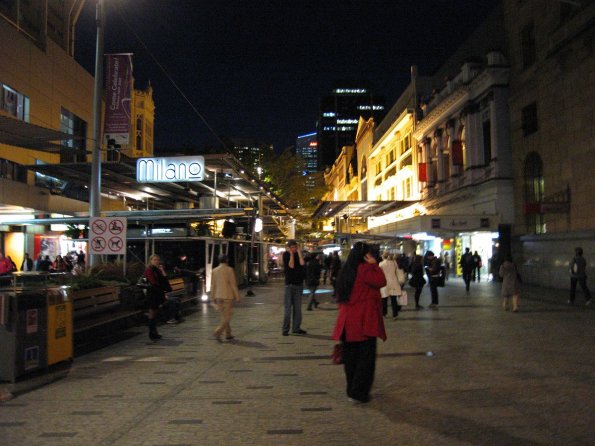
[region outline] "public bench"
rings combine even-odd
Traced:
[[[123,308],[120,298],[120,287],[116,286],[108,286],[104,287],[82,290],[78,290],[72,293],[73,314],[74,328],[74,333],[85,331],[90,329],[134,316],[139,315],[142,311],[134,309]]]
[[[184,277],[173,277],[167,279],[172,290],[166,294],[166,298],[178,298],[181,304],[197,300],[199,298],[195,295],[191,295],[188,290],[188,284]]]

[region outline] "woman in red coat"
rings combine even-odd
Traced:
[[[386,279],[382,270],[378,265],[379,252],[377,247],[360,242],[356,242],[337,278],[337,299],[339,303],[339,312],[333,333],[332,338],[343,342],[343,361],[347,384],[347,396],[355,402],[364,403],[370,400],[369,394],[374,378],[377,337],[386,340],[386,334],[382,314],[382,306],[380,288],[386,286]]]

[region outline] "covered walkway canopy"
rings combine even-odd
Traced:
[[[362,218],[373,217],[381,215],[398,210],[411,205],[415,202],[409,201],[322,201],[311,217],[315,219],[332,218],[339,216],[358,217]]]
[[[206,197],[217,197],[222,207],[234,207],[253,208],[261,198],[265,215],[288,215],[289,211],[283,202],[266,185],[253,175],[230,153],[200,155],[205,158],[206,177],[199,182],[151,183],[137,183],[136,178],[136,160],[127,159],[117,162],[103,162],[101,166],[101,177],[102,193],[119,196],[145,203],[150,199],[150,207],[163,210],[175,208],[176,203],[191,203],[196,207],[204,205]],[[31,165],[25,166],[30,170],[74,184],[84,187],[90,185],[92,163],[61,163],[57,164]]]

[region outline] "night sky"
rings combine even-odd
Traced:
[[[155,121],[155,151],[182,151],[217,144],[217,140],[163,73],[144,47],[150,51],[218,135],[273,143],[277,152],[293,144],[297,135],[315,131],[319,97],[329,94],[336,80],[368,80],[374,95],[385,96],[387,109],[392,106],[410,79],[410,66],[417,63],[420,75],[431,75],[492,9],[497,0],[316,0],[106,0],[105,53],[133,52],[135,88],[145,88],[149,79],[153,86],[156,106]],[[90,73],[94,70],[95,36],[95,0],[88,0],[78,23],[75,57]],[[135,32],[144,44],[138,42]]]

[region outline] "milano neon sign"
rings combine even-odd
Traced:
[[[173,182],[196,181],[203,181],[205,166],[203,156],[183,156],[181,157],[153,158],[139,158],[136,163],[136,179],[138,183],[155,182]]]

